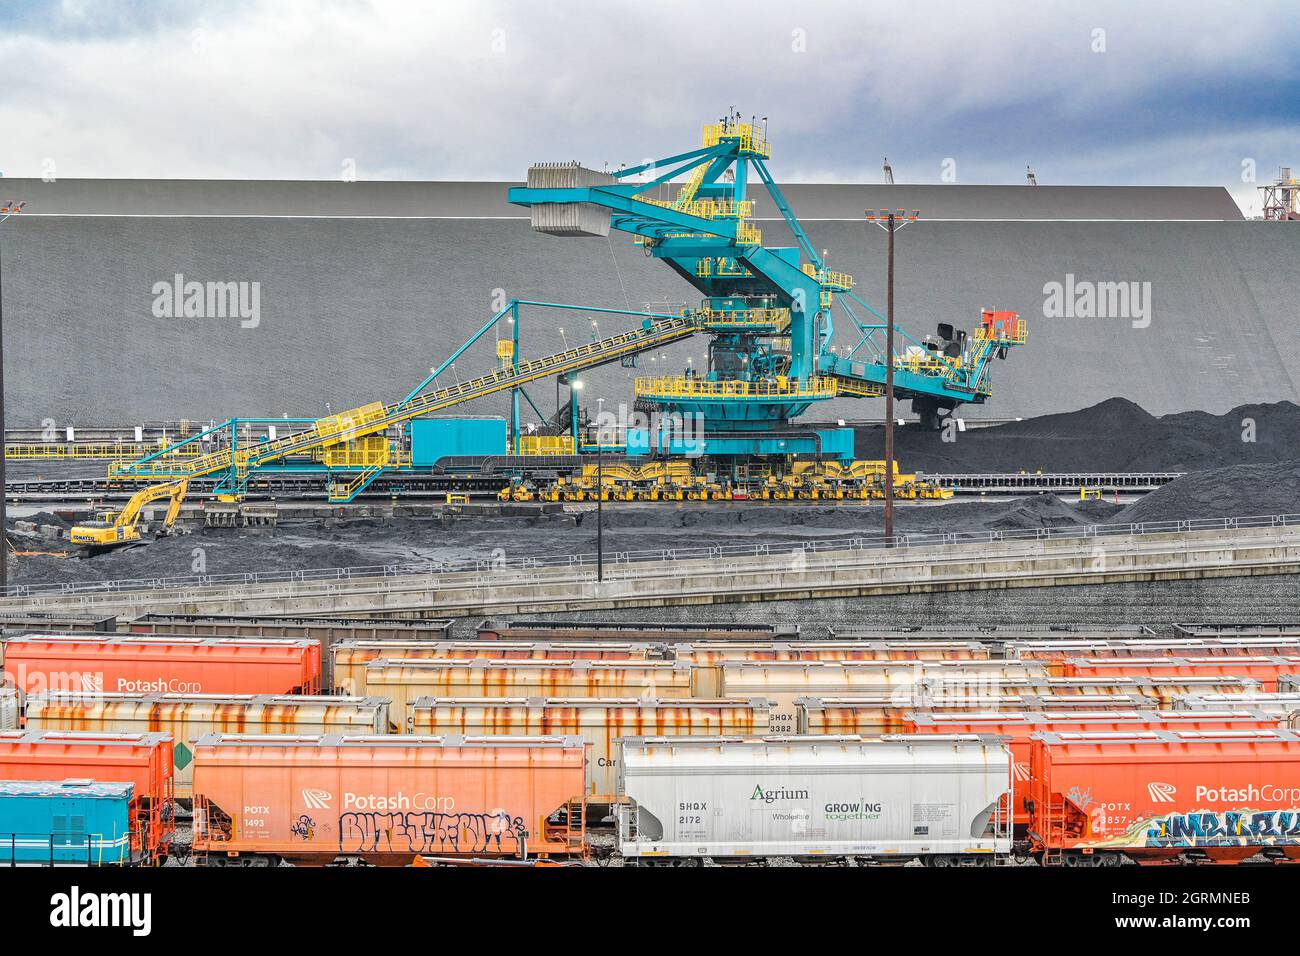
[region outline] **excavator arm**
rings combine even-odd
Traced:
[[[121,511],[109,520],[74,526],[69,533],[69,539],[73,544],[92,549],[102,549],[140,540],[139,523],[144,507],[152,502],[167,497],[171,498],[164,522],[164,528],[170,530],[178,516],[188,488],[188,479],[148,486],[133,494]]]

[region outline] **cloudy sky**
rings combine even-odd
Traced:
[[[769,118],[776,175],[786,181],[880,181],[882,157],[889,156],[899,182],[939,183],[946,167],[963,183],[1022,183],[1026,164],[1050,184],[1222,184],[1252,213],[1259,207],[1250,172],[1269,180],[1283,163],[1300,168],[1300,25],[1292,3],[1128,2],[811,2],[587,2],[342,0],[5,0],[0,6],[0,169],[6,176],[332,179],[353,168],[361,179],[517,179],[533,161],[577,159],[597,167],[668,155],[696,145],[701,125],[729,110]]]

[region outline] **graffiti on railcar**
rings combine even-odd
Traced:
[[[1146,845],[1150,847],[1186,847],[1252,845],[1300,845],[1300,809],[1263,811],[1201,811],[1173,814],[1150,821],[1147,826]]]
[[[522,817],[512,817],[505,811],[478,813],[464,812],[448,813],[428,811],[406,812],[347,812],[340,817],[340,848],[349,852],[385,852],[398,851],[416,853],[464,852],[515,853],[526,847],[527,830]]]

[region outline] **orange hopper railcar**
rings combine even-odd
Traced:
[[[1190,862],[1235,863],[1253,857],[1292,862],[1300,860],[1300,736],[1288,729],[1227,731],[1155,730],[1127,733],[1038,732],[1031,741],[1031,796],[1029,837],[1037,856],[1046,865],[1118,865],[1128,859],[1144,864]]]
[[[1201,731],[1275,729],[1282,725],[1279,717],[1243,708],[1205,711],[1114,710],[1110,711],[973,713],[957,714],[912,713],[906,716],[900,733],[973,734],[995,734],[1009,738],[1013,761],[1014,792],[1013,821],[1019,833],[1030,824],[1029,801],[1032,787],[1031,738],[1034,733],[1066,731],[1083,733],[1120,732],[1175,728]]]
[[[160,862],[168,856],[174,831],[173,742],[170,735],[162,733],[121,734],[53,731],[0,731],[0,780],[51,781],[86,779],[100,782],[135,784],[131,805],[131,854],[150,862]]]
[[[25,635],[8,640],[4,663],[6,677],[23,695],[50,691],[134,693],[317,694],[321,683],[321,644],[313,640],[164,637],[124,634],[87,634],[79,635]]]
[[[193,849],[196,862],[211,865],[271,865],[282,860],[301,865],[325,865],[340,861],[357,861],[380,865],[407,865],[415,855],[520,859],[582,855],[585,850],[584,776],[589,747],[580,737],[276,736],[209,734],[195,746]]]
[[[1064,675],[1074,677],[1103,677],[1126,676],[1137,677],[1210,676],[1233,677],[1252,679],[1259,682],[1260,689],[1266,692],[1277,692],[1279,679],[1285,675],[1300,674],[1300,656],[1242,655],[1243,656],[1095,658],[1072,659],[1064,661]]]

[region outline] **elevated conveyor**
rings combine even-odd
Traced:
[[[534,360],[504,366],[492,372],[446,388],[423,392],[390,404],[376,402],[318,420],[312,427],[279,440],[269,440],[243,448],[228,448],[195,457],[184,456],[184,444],[145,459],[113,468],[113,477],[164,480],[188,479],[228,472],[231,480],[218,488],[236,494],[252,469],[291,457],[305,456],[382,433],[407,421],[478,399],[505,392],[550,376],[578,372],[681,340],[699,331],[696,324],[684,318],[646,321],[642,327]],[[360,474],[367,479],[357,483],[355,475],[347,484],[349,501],[388,465],[387,460],[363,464]]]

